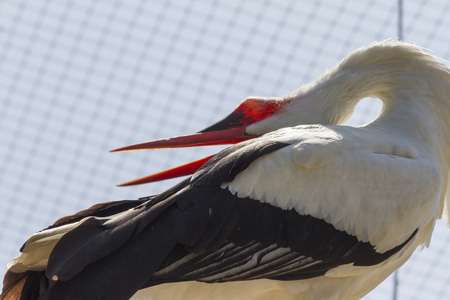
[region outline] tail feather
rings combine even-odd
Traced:
[[[14,300],[37,299],[41,296],[47,292],[48,282],[43,271],[36,272],[32,271],[28,271],[23,273],[14,273],[8,270],[4,277],[2,294],[0,296],[0,300]]]
[[[99,232],[108,229],[115,232],[114,237],[109,243],[113,243],[110,252],[119,247],[126,239],[130,237],[134,227],[140,222],[131,222],[130,229],[121,236],[120,230],[114,230],[114,222],[110,222],[120,214],[137,216],[139,209],[134,209],[146,201],[137,200],[133,201],[120,201],[98,204],[77,214],[60,219],[51,226],[31,236],[20,249],[22,253],[8,262],[8,270],[4,278],[3,288],[0,300],[27,299],[47,299],[45,295],[48,291],[49,281],[45,273],[51,256],[57,270],[70,270],[64,266],[76,253],[82,247],[97,249],[97,257],[106,256],[108,251],[98,249],[102,242],[99,238]],[[71,237],[79,235],[84,231],[85,233],[92,232],[77,240],[72,242]],[[58,251],[55,254],[55,247]],[[90,247],[90,243],[95,246]]]
[[[46,272],[48,278],[55,280],[69,280],[77,274],[88,265],[110,254],[125,243],[133,234],[138,223],[139,214],[143,212],[140,210],[122,212],[123,216],[119,215],[103,219],[91,218],[87,219],[84,223],[63,236],[50,254],[49,261]]]
[[[66,281],[60,280],[56,281],[50,290],[48,299],[128,299],[146,283],[151,274],[157,270],[163,262],[167,255],[173,250],[177,243],[174,233],[164,230],[170,227],[173,215],[171,211],[167,211],[161,215],[145,230],[134,236],[110,254],[96,261],[86,265],[80,272],[74,275],[71,279]],[[77,255],[72,262],[75,263],[83,258]]]

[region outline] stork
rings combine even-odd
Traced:
[[[212,157],[130,183],[141,183],[179,175],[193,174],[161,194],[130,201],[106,202],[58,220],[51,226],[31,236],[21,249],[21,254],[8,263],[1,299],[169,299],[360,299],[409,259],[416,248],[429,244],[435,221],[443,215],[445,203],[449,205],[450,133],[450,69],[423,49],[410,43],[387,40],[361,47],[315,81],[279,98],[248,97],[225,119],[194,135],[149,142],[119,149],[128,150],[220,144],[234,144]],[[381,113],[372,123],[356,128],[342,125],[350,116],[359,100],[367,96],[377,97],[384,103]]]

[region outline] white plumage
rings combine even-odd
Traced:
[[[280,98],[249,98],[233,114],[193,138],[197,139],[206,132],[245,126],[245,135],[254,139],[231,147],[210,160],[187,181],[162,194],[131,205],[125,203],[109,204],[58,223],[54,228],[33,236],[26,244],[23,255],[10,262],[10,272],[46,270],[50,288],[44,291],[50,299],[64,292],[70,298],[85,294],[107,295],[112,289],[119,300],[124,296],[117,294],[145,276],[143,280],[122,294],[129,295],[140,289],[133,299],[358,299],[365,295],[408,259],[416,248],[429,243],[436,219],[442,216],[445,204],[449,205],[450,133],[450,69],[421,48],[409,43],[389,40],[360,48],[316,81]],[[367,96],[380,98],[384,106],[379,116],[370,124],[356,128],[341,125],[349,118],[359,100]],[[136,263],[123,268],[124,277],[116,282],[107,282],[100,271],[109,272],[113,257],[117,261]],[[140,260],[135,255],[155,251],[156,266],[146,257]],[[119,286],[103,291],[94,290],[100,284]],[[84,266],[75,272],[71,272],[70,265]],[[5,299],[15,291],[4,288]],[[172,140],[158,141],[160,147]],[[52,252],[47,266],[44,260]],[[68,247],[74,242],[76,251]],[[292,263],[285,261],[291,254]],[[146,148],[156,148],[151,142]],[[127,281],[127,269],[132,280]],[[167,224],[159,230],[159,223]],[[95,214],[103,209],[104,215]]]
[[[434,221],[439,212],[442,179],[437,163],[429,159],[429,153],[419,152],[420,144],[401,135],[394,135],[373,124],[362,129],[340,126],[301,126],[283,129],[266,135],[268,139],[289,142],[289,146],[260,158],[237,176],[234,181],[221,185],[242,198],[247,197],[285,209],[295,209],[300,215],[309,215],[326,221],[338,229],[356,236],[359,240],[376,245],[377,251],[384,252],[398,245],[400,241],[406,240],[416,228],[425,228],[429,223]]]

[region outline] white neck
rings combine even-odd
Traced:
[[[336,67],[323,75],[318,80],[295,91],[283,97],[280,101],[287,100],[291,102],[285,112],[249,126],[246,132],[256,134],[261,134],[285,127],[289,127],[301,124],[316,124],[341,125],[351,116],[357,103],[364,97],[376,97],[383,101],[383,108],[381,114],[370,126],[385,126],[388,130],[402,131],[402,134],[409,134],[434,146],[435,141],[429,139],[433,137],[438,138],[438,144],[450,145],[450,69],[440,63],[432,56],[426,53],[420,48],[411,44],[389,40],[381,43],[376,43],[360,49],[351,54]]]

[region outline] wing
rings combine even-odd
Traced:
[[[366,266],[378,264],[397,252],[414,236],[415,232],[403,243],[383,253],[378,253],[370,243],[361,242],[357,238],[337,229],[324,221],[313,217],[300,215],[294,210],[283,210],[266,203],[261,203],[248,198],[239,198],[222,189],[218,189],[211,194],[205,193],[208,200],[200,201],[197,196],[193,202],[187,203],[175,215],[174,233],[180,244],[175,253],[166,259],[160,269],[152,275],[146,287],[164,282],[188,281],[195,280],[209,283],[266,278],[280,280],[296,280],[317,277],[340,265],[351,263],[358,266]],[[210,203],[208,195],[223,201]]]
[[[304,196],[303,185],[308,183],[308,176],[326,168],[342,156],[306,149],[313,144],[302,131],[294,137],[280,132],[235,145],[219,153],[190,178],[164,193],[157,196],[141,199],[141,203],[119,210],[108,208],[103,214],[87,213],[61,220],[56,228],[76,224],[75,228],[64,234],[51,252],[45,274],[50,280],[46,292],[49,299],[75,299],[89,297],[127,299],[139,289],[167,282],[190,281],[219,282],[265,278],[281,280],[295,280],[320,276],[340,265],[352,263],[359,266],[370,266],[384,261],[404,247],[416,235],[417,227],[409,231],[408,236],[384,251],[376,250],[376,245],[363,240],[323,218],[305,212],[312,201],[302,207],[298,205]],[[270,190],[280,172],[275,168],[284,169],[285,174],[298,176],[294,181],[285,177],[278,183],[287,193],[296,188],[299,195],[290,200],[291,207],[283,206],[282,198],[271,197]],[[284,158],[284,164],[277,165]]]

